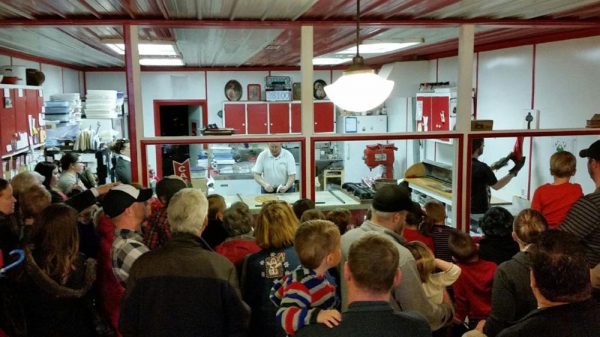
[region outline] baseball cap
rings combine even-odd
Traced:
[[[175,193],[182,189],[187,187],[186,183],[183,179],[176,175],[172,175],[165,177],[157,183],[156,188],[156,194],[160,199],[164,199],[167,204]]]
[[[146,201],[152,197],[152,189],[138,189],[131,185],[122,184],[114,187],[105,195],[102,204],[105,214],[112,218],[113,218],[121,214],[134,203]]]
[[[589,148],[580,151],[579,156],[583,158],[587,157],[595,159],[600,160],[600,140],[599,140],[591,144]]]
[[[390,185],[385,185],[378,189],[374,195],[372,205],[375,210],[383,212],[397,212],[405,210],[412,210],[413,204],[410,199],[408,190],[404,187],[397,185],[388,184]]]

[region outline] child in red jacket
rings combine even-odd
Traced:
[[[542,185],[536,189],[533,196],[531,208],[540,211],[547,221],[550,228],[557,228],[563,220],[574,203],[583,196],[582,187],[576,183],[570,183],[570,179],[576,172],[576,159],[574,155],[567,151],[561,151],[553,154],[550,159],[550,173],[554,178],[554,182]]]
[[[465,233],[457,231],[452,231],[449,236],[449,249],[455,261],[462,271],[461,275],[453,285],[455,300],[455,323],[468,325],[469,330],[473,329],[480,320],[485,320],[491,311],[491,299],[492,285],[496,268],[496,264],[479,258],[477,245],[471,237]]]

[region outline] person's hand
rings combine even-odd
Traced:
[[[509,170],[509,173],[516,177],[516,176],[520,170],[524,165],[526,160],[526,157],[524,157],[519,161],[515,161],[515,163],[514,167]]]
[[[115,182],[117,183],[112,183],[101,185],[96,187],[96,191],[97,191],[99,195],[103,195],[107,193],[112,188],[120,184],[121,183]]]
[[[268,184],[267,183],[264,187],[265,191],[271,193],[275,191],[274,187],[272,185]]]
[[[277,189],[277,193],[285,193],[288,189],[289,188],[285,185],[280,185]]]
[[[484,332],[484,327],[486,323],[486,320],[480,320],[476,326],[475,329],[476,330],[482,333]]]
[[[501,158],[492,164],[490,167],[493,170],[497,170],[507,165],[513,154],[512,155],[512,151],[508,156]]]
[[[331,328],[338,326],[341,320],[341,314],[338,310],[332,309],[328,309],[330,310],[324,310],[320,311],[317,317],[317,321],[318,323],[322,323]]]

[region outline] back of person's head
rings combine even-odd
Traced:
[[[413,202],[412,208],[409,210],[405,220],[406,224],[413,227],[417,227],[421,224],[424,219],[425,215],[425,213],[417,202]]]
[[[109,149],[113,152],[117,154],[121,154],[122,152],[127,146],[129,144],[129,140],[127,139],[117,139],[110,145]]]
[[[570,177],[576,174],[576,160],[575,156],[571,153],[567,151],[561,151],[553,154],[550,159],[550,171],[551,175],[556,177],[563,178]]]
[[[34,218],[34,220],[37,220],[42,211],[51,204],[52,199],[49,191],[45,187],[38,185],[33,185],[19,195],[20,205],[21,210],[23,218]]]
[[[284,201],[270,201],[264,203],[260,211],[256,220],[255,236],[257,244],[262,248],[279,248],[293,245],[295,232],[299,224],[298,220],[289,204]]]
[[[35,229],[32,240],[35,248],[33,254],[40,268],[53,279],[63,285],[66,283],[74,268],[75,263],[78,256],[79,246],[79,235],[76,223],[77,219],[77,211],[71,207],[64,204],[60,203],[50,205],[43,210],[41,215],[39,224]]]
[[[431,233],[434,225],[439,224],[444,224],[446,217],[445,207],[442,203],[435,201],[428,201],[424,206],[425,215],[423,219],[422,227],[422,231],[427,234]]]
[[[37,163],[34,170],[40,174],[44,177],[44,180],[43,185],[48,189],[52,188],[51,187],[50,185],[54,174],[54,171],[58,168],[55,164],[47,162],[41,162]]]
[[[476,153],[476,151],[480,150],[484,143],[484,139],[482,138],[475,138],[473,139],[472,140],[472,155]]]
[[[248,206],[242,202],[236,202],[224,211],[223,224],[224,227],[227,232],[229,237],[239,236],[245,234],[252,232],[253,228],[253,219]]]
[[[478,256],[478,248],[475,242],[472,237],[467,234],[463,232],[457,231],[451,231],[449,234],[449,239],[448,246],[451,253],[455,260],[461,263],[465,263],[470,262],[474,258]]]
[[[348,255],[347,265],[351,273],[354,283],[361,289],[380,293],[390,291],[394,285],[394,279],[399,267],[399,254],[398,250],[390,240],[381,234],[377,233],[367,233],[358,240],[351,244]]]
[[[168,205],[173,195],[182,189],[187,187],[186,182],[180,177],[176,175],[171,175],[166,177],[165,177],[158,182],[156,186],[156,192],[157,196],[162,203],[166,206]]]
[[[513,221],[514,219],[512,215],[509,211],[502,207],[493,207],[488,210],[480,220],[479,224],[485,236],[496,237],[502,237],[511,236],[512,230]]]
[[[334,223],[338,228],[341,234],[344,234],[350,224],[351,218],[351,213],[348,209],[342,208],[337,208],[332,210],[326,215],[326,219]]]
[[[167,210],[167,217],[173,233],[189,233],[200,236],[202,227],[207,216],[208,208],[208,200],[200,190],[191,188],[184,188],[175,194],[170,201]]]
[[[209,194],[207,198],[209,206],[208,211],[208,216],[209,220],[214,220],[219,219],[219,216],[223,217],[223,213],[226,208],[226,203],[224,197],[218,194]]]
[[[79,155],[75,153],[69,152],[65,152],[62,156],[60,160],[61,166],[61,168],[63,172],[68,170],[72,164],[78,163],[79,159]]]
[[[423,243],[419,241],[413,241],[406,244],[406,248],[410,251],[415,259],[421,282],[427,282],[435,269],[435,259],[434,255],[428,247]]]
[[[548,229],[548,225],[546,219],[539,211],[532,209],[524,209],[515,217],[513,225],[513,231],[518,241],[525,245],[533,243],[536,241],[540,234]]]
[[[339,248],[340,242],[340,232],[336,225],[330,221],[318,219],[311,220],[301,223],[296,232],[294,241],[296,251],[300,261],[304,267],[311,269],[315,269],[320,266],[326,256],[332,253]]]
[[[303,222],[311,220],[325,220],[326,218],[324,214],[320,210],[316,209],[310,209],[305,211],[302,215],[299,222]]]
[[[306,210],[313,209],[315,208],[315,203],[310,199],[304,198],[296,201],[292,205],[294,213],[299,220],[301,219],[302,215]]]
[[[11,180],[11,184],[13,188],[13,195],[17,197],[26,190],[35,185],[41,185],[44,179],[42,175],[37,172],[33,171],[34,172],[22,172],[14,176]]]
[[[558,230],[548,230],[540,234],[536,242],[529,250],[532,273],[535,279],[535,286],[542,296],[551,302],[576,302],[588,299],[591,295],[590,269],[586,259],[585,249],[576,236],[570,233]]]

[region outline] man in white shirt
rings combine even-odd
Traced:
[[[268,143],[269,150],[265,150],[258,155],[253,171],[255,180],[260,184],[262,193],[283,193],[295,191],[294,184],[296,173],[296,167],[293,155],[287,150],[282,148],[281,143]]]

